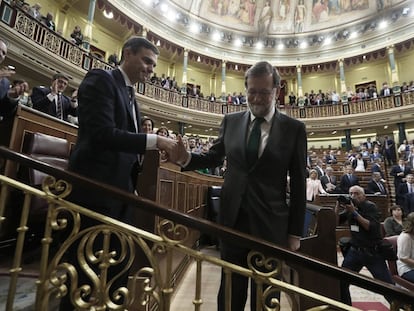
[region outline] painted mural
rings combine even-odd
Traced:
[[[398,0],[180,0],[172,1],[179,7],[204,20],[207,22],[211,22],[236,31],[241,31],[254,34],[264,35],[296,33],[315,31],[338,26],[373,15],[380,11],[406,1]]]

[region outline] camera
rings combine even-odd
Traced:
[[[337,199],[337,201],[341,204],[346,204],[344,205],[351,204],[351,198],[348,196],[340,195]]]

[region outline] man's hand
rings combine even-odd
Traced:
[[[170,153],[169,160],[170,161],[173,163],[181,165],[185,163],[186,163],[187,160],[189,156],[188,152],[183,143],[181,135],[178,135],[177,138],[177,144],[174,149],[172,153]]]
[[[8,97],[11,98],[17,98],[22,95],[24,95],[24,93],[29,91],[29,84],[26,82],[22,82],[24,83],[20,83],[8,90]]]
[[[162,151],[163,151],[167,159],[168,159],[170,155],[174,152],[174,148],[176,147],[177,143],[177,141],[166,137],[157,135],[157,148]]]
[[[0,79],[5,77],[7,78],[13,75],[14,73],[15,75],[15,71],[7,68],[6,66],[5,68],[1,68],[0,71]]]
[[[288,238],[288,246],[291,251],[295,251],[299,249],[300,247],[300,237],[291,235],[289,235]]]

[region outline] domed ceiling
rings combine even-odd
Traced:
[[[109,2],[152,32],[164,39],[195,52],[212,57],[229,61],[249,64],[265,58],[282,66],[289,66],[329,61],[350,57],[374,51],[412,38],[414,31],[413,1],[405,0],[168,0],[113,0]]]

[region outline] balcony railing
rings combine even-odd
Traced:
[[[172,273],[173,256],[178,253],[195,261],[197,265],[194,293],[188,293],[188,299],[194,302],[194,310],[200,310],[202,303],[201,295],[204,289],[202,279],[201,268],[206,262],[223,268],[227,275],[237,273],[254,279],[259,289],[258,310],[262,308],[270,295],[275,291],[281,291],[290,300],[291,310],[305,310],[298,305],[298,297],[304,296],[312,299],[318,305],[311,310],[356,310],[356,309],[321,295],[309,291],[279,279],[282,265],[305,267],[323,275],[347,281],[355,285],[392,298],[400,304],[391,306],[391,310],[398,310],[406,302],[406,310],[410,310],[410,304],[414,299],[414,293],[354,273],[348,272],[336,266],[279,247],[271,243],[229,230],[225,227],[166,208],[153,202],[112,187],[106,186],[53,167],[0,146],[0,158],[18,162],[20,166],[30,167],[51,175],[44,179],[42,189],[34,188],[17,180],[0,175],[0,229],[8,219],[4,217],[10,192],[21,195],[23,199],[20,206],[15,206],[14,214],[17,215],[16,240],[12,262],[8,270],[10,278],[6,311],[13,310],[17,280],[26,272],[23,263],[25,241],[30,230],[29,219],[31,201],[40,198],[47,201],[48,207],[41,247],[41,258],[38,268],[38,275],[35,310],[47,310],[52,301],[69,295],[79,307],[90,310],[92,305],[98,310],[108,308],[112,310],[132,309],[137,310],[148,310],[149,306],[154,310],[170,310],[171,300],[176,287]],[[92,211],[67,200],[72,183],[102,193],[110,193],[112,197],[140,210],[155,214],[160,217],[157,233],[146,231]],[[227,241],[253,249],[249,262],[249,268],[238,267],[213,256],[209,256],[187,245],[186,241],[194,230],[218,237]],[[119,265],[129,271],[129,286],[121,288],[114,296],[107,295],[113,279],[107,279],[107,268]],[[78,283],[78,269],[65,256],[65,252],[74,245],[78,245],[77,252],[83,271],[94,282],[89,286]],[[66,236],[57,251],[52,253],[51,246],[57,234]],[[81,229],[85,217],[96,220],[95,226]],[[279,300],[272,300],[267,310],[278,310]],[[144,259],[146,264],[134,268],[134,261]],[[93,243],[101,238],[104,242],[100,248],[96,248]],[[114,247],[114,243],[123,247]],[[271,254],[270,258],[263,254]],[[226,310],[230,310],[229,303]],[[226,289],[230,288],[227,282]]]

